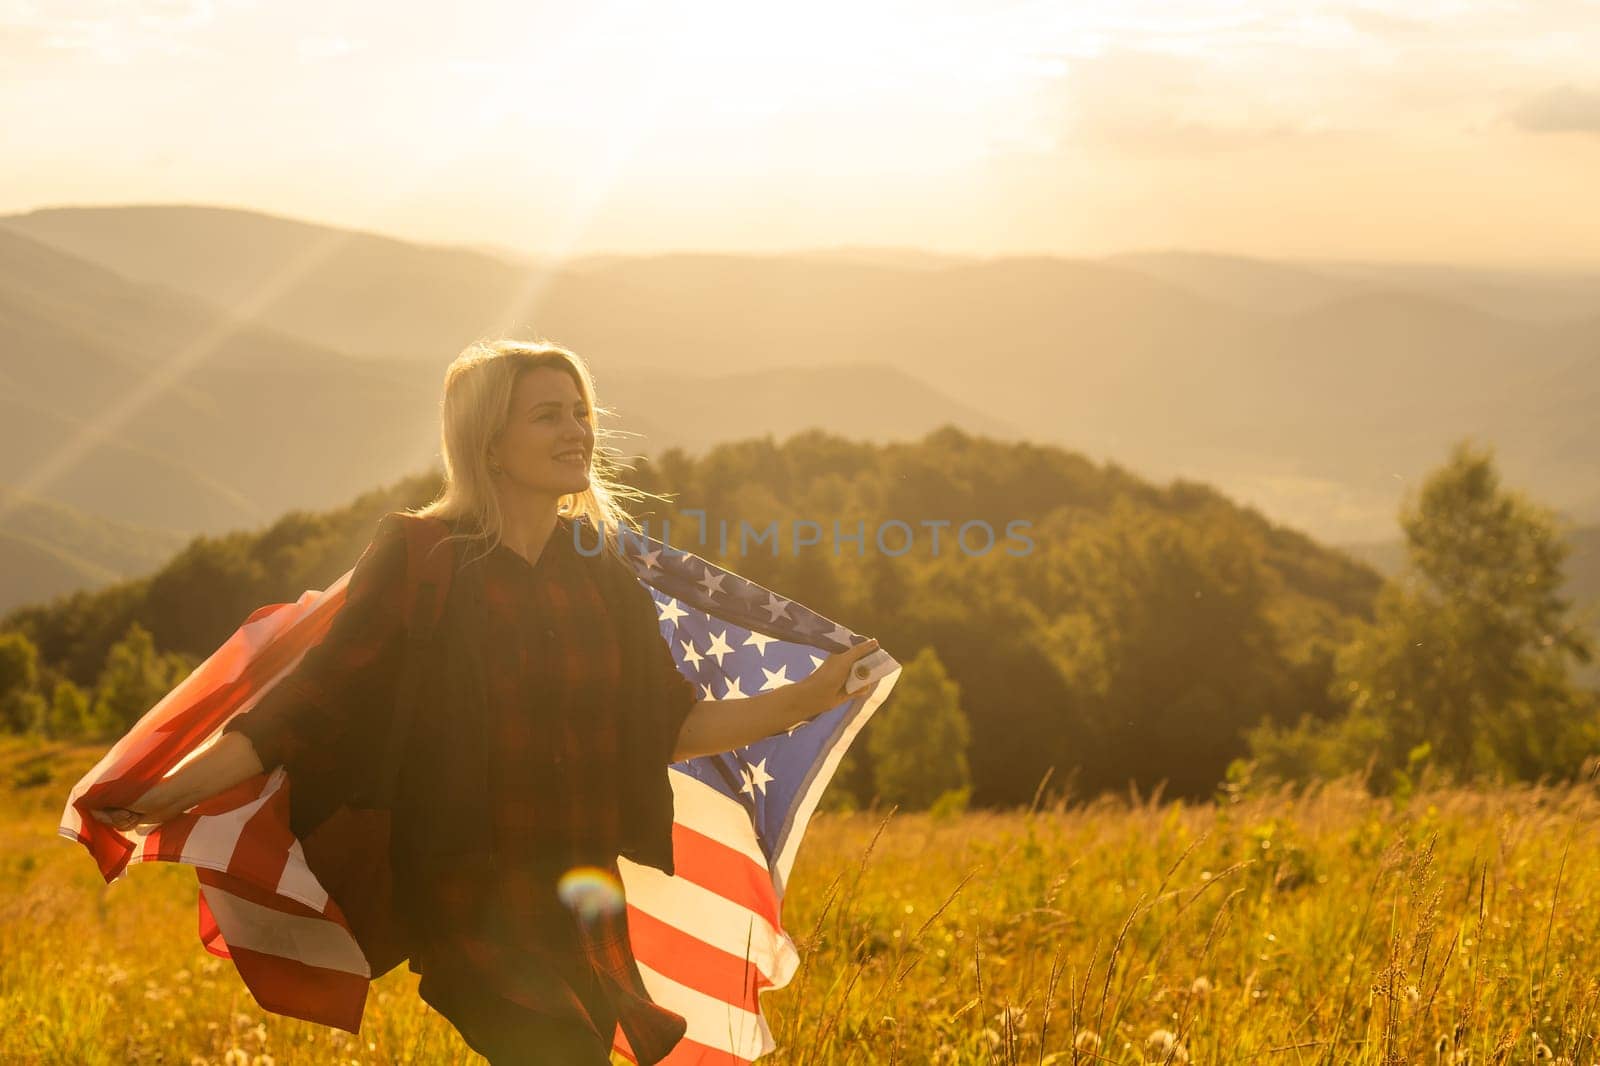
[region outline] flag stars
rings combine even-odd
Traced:
[[[763,758],[753,766],[747,766],[743,768],[742,773],[744,784],[740,791],[754,796],[760,795],[764,796],[767,783],[774,779],[766,772],[765,764],[767,759]]]
[[[658,621],[667,621],[672,623],[675,628],[679,619],[686,617],[687,613],[681,608],[676,599],[668,598],[664,604],[658,604],[659,611],[658,616]]]
[[[695,670],[698,670],[702,661],[702,657],[695,648],[692,640],[682,640],[679,643],[683,650],[682,658],[684,662],[691,664]]]
[[[725,629],[720,633],[712,634],[712,642],[704,655],[716,658],[719,669],[723,667],[723,660],[726,655],[733,654],[735,650],[727,643],[727,630]]]
[[[722,584],[727,574],[713,574],[709,568],[704,568],[702,577],[699,582],[705,589],[708,598],[714,598],[723,594]]]
[[[775,622],[781,617],[788,617],[788,606],[792,601],[779,597],[774,594],[769,594],[768,601],[765,607],[769,614],[768,622]]]
[[[782,665],[775,671],[761,667],[765,679],[760,691],[768,691],[786,686],[795,683],[786,677],[787,665]]]
[[[728,680],[728,688],[721,699],[739,699],[746,698],[746,694],[742,691],[739,678],[736,676]]]
[[[752,631],[742,646],[756,646],[759,654],[764,656],[768,644],[774,641],[775,638],[759,633]]]

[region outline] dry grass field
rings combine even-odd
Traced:
[[[794,982],[763,997],[779,1045],[766,1063],[1174,1063],[1217,1064],[1595,1062],[1600,1021],[1600,842],[1595,835],[1600,799],[1590,786],[1473,791],[1424,789],[1403,802],[1372,798],[1347,781],[1304,792],[1241,793],[1221,805],[1187,805],[1130,797],[1082,806],[948,817],[885,811],[817,815],[804,842],[784,915],[804,962]],[[415,976],[401,966],[376,984],[359,1037],[267,1014],[255,1005],[229,963],[206,954],[196,937],[196,880],[188,868],[150,864],[105,887],[83,849],[54,835],[65,793],[100,750],[0,739],[0,1059],[3,1063],[464,1063],[481,1061],[415,996]]]

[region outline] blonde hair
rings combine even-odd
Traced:
[[[488,448],[508,424],[514,388],[523,373],[541,367],[557,367],[571,376],[578,388],[596,441],[588,489],[563,496],[558,501],[558,515],[578,519],[587,518],[602,534],[604,549],[618,556],[616,534],[624,528],[639,532],[638,522],[619,504],[620,499],[665,499],[627,486],[615,476],[626,467],[619,460],[629,457],[599,442],[617,436],[618,432],[599,428],[598,417],[603,408],[598,407],[592,375],[584,359],[569,349],[542,339],[530,342],[505,339],[475,342],[460,353],[446,370],[441,401],[441,452],[443,460],[443,484],[439,495],[428,504],[404,513],[452,522],[464,520],[468,532],[453,534],[445,539],[483,540],[485,555],[500,544],[504,521],[489,465]]]

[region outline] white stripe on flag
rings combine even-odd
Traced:
[[[684,985],[640,962],[640,975],[651,998],[684,1017],[687,1023],[685,1038],[752,1061],[777,1046],[765,1018],[759,1014],[735,1006]]]
[[[256,799],[225,812],[197,817],[191,831],[185,840],[179,861],[226,872],[245,826],[278,789],[284,776],[281,769],[275,769]]]
[[[748,812],[742,805],[694,776],[671,767],[668,774],[674,796],[674,821],[746,856],[760,867],[768,868],[768,861],[761,848]]]
[[[309,868],[300,841],[296,838],[290,847],[286,864],[275,890],[277,894],[306,904],[316,910],[323,911],[327,906],[328,894]]]
[[[370,968],[358,944],[347,930],[332,920],[290,914],[265,907],[228,892],[215,885],[201,885],[206,901],[228,946],[290,959],[307,965],[369,977]]]
[[[707,888],[682,877],[669,877],[661,871],[618,857],[626,899],[640,911],[738,959],[746,959],[776,987],[787,983],[798,967],[798,952],[791,939],[761,916]]]

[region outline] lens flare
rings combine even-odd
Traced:
[[[584,921],[591,921],[606,914],[620,912],[626,904],[621,882],[607,870],[594,866],[577,866],[566,871],[558,881],[557,890],[559,898]]]

